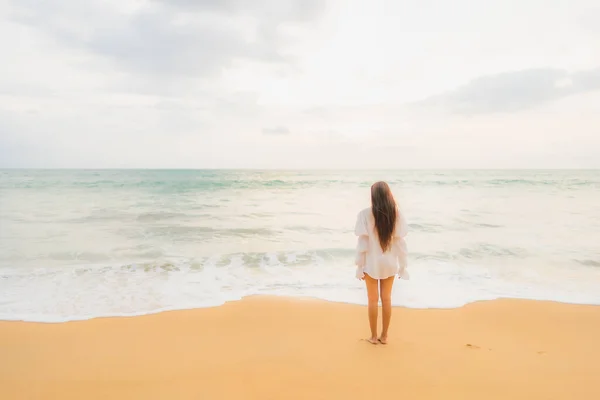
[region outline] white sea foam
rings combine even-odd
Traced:
[[[245,266],[240,255],[232,257],[228,264],[217,266],[214,260],[208,260],[201,266],[185,261],[167,264],[118,267],[85,266],[47,270],[40,269],[26,273],[22,270],[4,271],[0,283],[0,319],[48,322],[59,322],[109,316],[128,316],[148,314],[169,310],[212,307],[253,295],[300,296],[348,303],[365,304],[366,300],[363,284],[354,278],[352,266],[329,264],[318,261],[313,265],[289,266],[281,263],[277,254],[267,254],[260,266]],[[587,304],[600,304],[600,293],[597,289],[599,273],[590,267],[586,272],[562,276],[547,276],[542,280],[538,274],[559,273],[560,269],[545,267],[508,271],[506,266],[459,266],[446,262],[415,262],[411,267],[411,281],[396,281],[392,304],[414,308],[447,308],[458,307],[474,301],[508,297],[548,300]]]

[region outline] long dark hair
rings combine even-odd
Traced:
[[[396,203],[388,183],[380,181],[375,183],[371,187],[371,199],[372,211],[375,221],[375,227],[378,234],[380,245],[384,252],[388,250],[391,246],[397,215]]]

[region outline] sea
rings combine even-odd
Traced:
[[[0,170],[0,320],[59,322],[113,316],[132,316],[171,310],[217,306],[253,295],[290,296],[366,305],[365,284],[355,278],[354,262],[356,239],[353,231],[358,211],[370,205],[370,185],[379,180],[388,181],[409,224],[408,240],[410,281],[396,280],[392,304],[414,308],[455,308],[471,302],[501,298],[521,298],[584,304],[600,304],[600,170],[492,170],[310,171],[206,170]]]

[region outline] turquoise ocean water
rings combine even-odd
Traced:
[[[457,307],[473,301],[506,297],[541,299],[600,305],[600,171],[266,171],[138,170],[0,170],[0,319],[55,322],[104,316],[135,315],[174,309],[214,306],[255,294],[315,297],[328,300],[364,304],[366,300],[362,284],[354,278],[354,224],[357,211],[369,205],[369,186],[379,179],[389,181],[409,223],[409,281],[397,281],[393,297],[394,304],[420,308]]]

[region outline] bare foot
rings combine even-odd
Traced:
[[[385,345],[386,343],[387,345],[387,335],[386,337],[382,336],[377,340],[380,342],[380,343]]]
[[[370,337],[372,338],[365,339],[365,340],[374,345],[376,345],[378,343],[378,339],[375,337]]]

